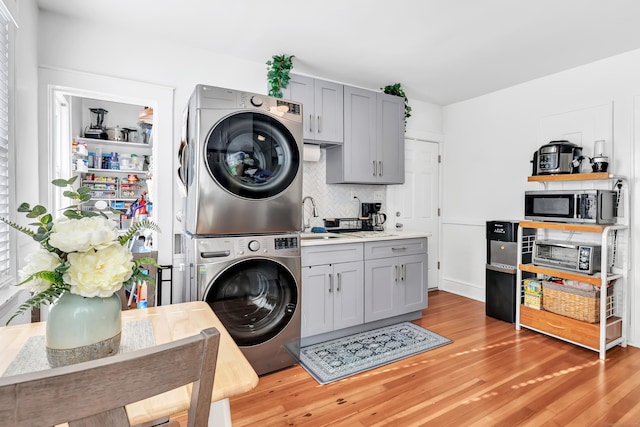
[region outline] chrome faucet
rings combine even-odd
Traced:
[[[310,196],[307,196],[302,199],[302,232],[305,232],[306,229],[310,228],[310,219],[305,225],[305,214],[304,207],[306,200],[310,200],[312,205],[312,213],[313,217],[319,217],[314,199]]]

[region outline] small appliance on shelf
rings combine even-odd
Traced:
[[[583,159],[582,152],[582,148],[566,140],[559,140],[555,141],[551,141],[541,147],[534,153],[532,162],[533,166],[532,175],[567,174],[580,172],[580,166]]]
[[[95,123],[92,123],[89,127],[85,129],[84,137],[94,139],[101,139],[108,140],[108,134],[104,125],[104,115],[109,112],[102,108],[88,108],[95,116]]]

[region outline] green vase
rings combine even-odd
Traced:
[[[107,298],[94,297],[88,298],[66,292],[51,305],[46,324],[46,349],[48,362],[51,367],[63,366],[95,359],[117,354],[119,349],[121,336],[121,302],[117,293]]]

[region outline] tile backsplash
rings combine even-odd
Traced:
[[[315,219],[312,215],[312,209],[310,201],[305,202],[304,213],[305,224],[310,223],[311,227],[317,226],[322,227],[324,218],[354,218],[360,216],[360,202],[366,202],[383,201],[382,211],[386,212],[384,201],[386,197],[386,186],[382,185],[336,184],[326,184],[326,150],[322,148],[319,162],[303,162],[303,197],[310,196],[314,199],[319,216]],[[374,193],[382,193],[382,200],[374,200]],[[359,200],[351,197],[353,191]]]

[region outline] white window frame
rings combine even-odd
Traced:
[[[7,55],[6,70],[0,70],[0,79],[3,75],[7,75],[6,105],[4,100],[0,98],[0,115],[4,109],[7,113],[6,130],[0,129],[0,132],[6,131],[7,144],[7,178],[6,189],[0,190],[6,192],[7,198],[6,211],[4,203],[0,203],[0,215],[10,218],[15,218],[15,171],[14,167],[15,147],[15,49],[16,22],[4,1],[0,0],[0,29],[4,35],[6,29],[7,45],[0,47],[0,54],[4,51]],[[4,248],[0,247],[0,259],[8,256],[8,267],[2,266],[0,272],[0,306],[13,296],[16,292],[10,292],[10,285],[16,284],[17,266],[17,243],[16,232],[4,223],[2,232],[8,233],[8,245]],[[0,36],[0,44],[4,41]],[[4,95],[0,91],[0,96]]]

